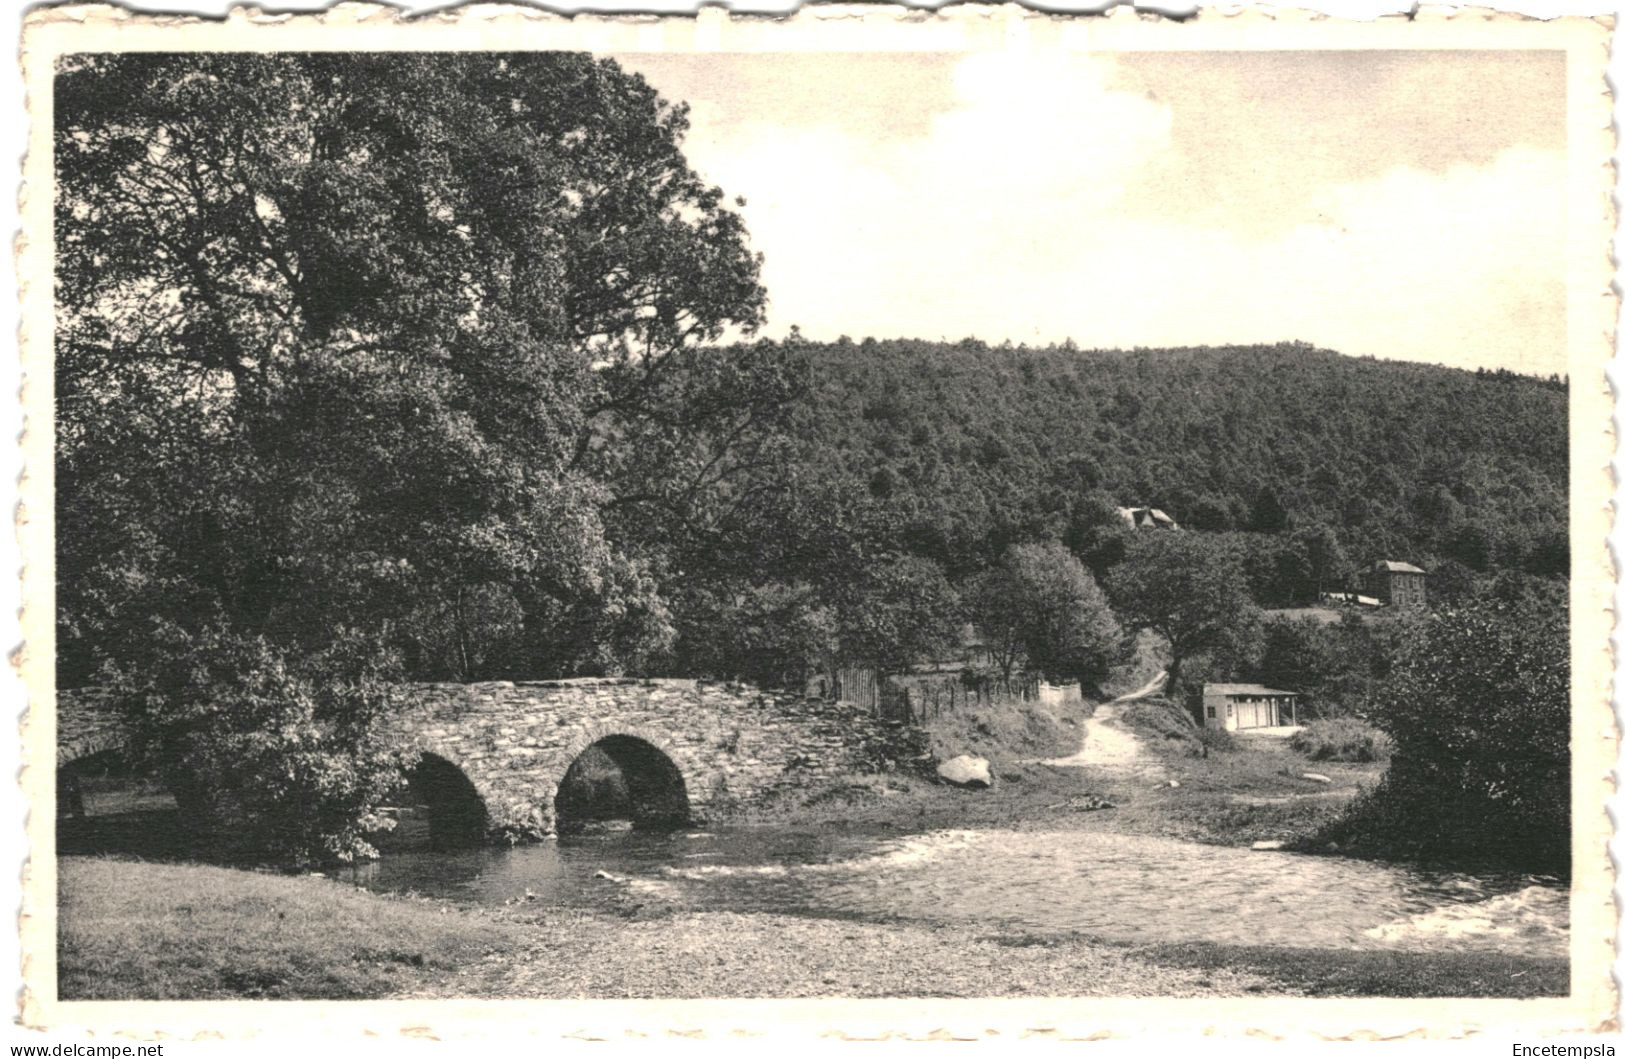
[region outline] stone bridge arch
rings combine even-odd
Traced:
[[[107,730],[90,733],[58,741],[56,764],[58,771],[94,755],[112,752],[122,752],[126,749],[127,741],[122,731],[110,726]]]
[[[703,816],[710,805],[715,776],[702,760],[667,733],[642,724],[610,722],[592,725],[564,745],[549,761],[546,780],[538,793],[546,796],[553,809],[553,824],[555,831],[563,825],[560,797],[567,777],[588,750],[599,748],[619,768],[631,802],[629,808],[635,826],[675,826]]]
[[[478,773],[459,761],[454,750],[443,745],[419,742],[415,747],[416,759],[405,771],[409,796],[427,806],[430,842],[437,846],[464,846],[484,841],[491,829],[491,790],[482,784]]]
[[[905,766],[921,751],[908,726],[880,720],[858,705],[732,684],[682,679],[585,678],[559,681],[405,685],[398,689],[397,734],[423,754],[442,762],[465,780],[484,807],[486,837],[516,840],[556,833],[555,798],[568,769],[587,748],[616,738],[638,742],[671,763],[680,779],[692,821],[701,822],[726,809],[769,798],[839,774]],[[122,729],[100,707],[101,697],[93,690],[58,694],[58,768],[88,753],[123,745]]]

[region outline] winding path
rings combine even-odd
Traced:
[[[1085,738],[1081,749],[1068,757],[1043,760],[1037,763],[1058,767],[1089,767],[1158,782],[1166,778],[1166,771],[1153,755],[1146,751],[1136,736],[1117,721],[1118,706],[1154,695],[1161,689],[1167,676],[1166,671],[1159,673],[1144,686],[1096,708],[1092,717],[1085,721]]]

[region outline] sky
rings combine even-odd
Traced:
[[[615,55],[664,94],[692,108],[685,152],[698,173],[746,201],[743,211],[770,298],[766,335],[781,336],[794,324],[811,339],[909,337],[1047,343],[1071,339],[1083,348],[1305,341],[1343,353],[1544,374],[1565,372],[1565,59],[1561,52],[1357,52]]]

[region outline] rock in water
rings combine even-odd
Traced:
[[[599,870],[594,872],[593,878],[600,879],[614,883],[623,884],[629,881],[624,878],[603,870]]]
[[[1285,842],[1278,840],[1263,840],[1261,841],[1256,841],[1249,847],[1253,850],[1260,850],[1264,851],[1273,850],[1279,850],[1283,848]]]
[[[971,755],[961,755],[938,764],[937,771],[938,776],[945,781],[956,786],[970,788],[987,788],[992,786],[992,776],[989,763],[985,758]]]

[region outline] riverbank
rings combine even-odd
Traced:
[[[533,943],[518,955],[494,956],[437,983],[422,996],[447,997],[1101,997],[1382,996],[1523,997],[1567,994],[1566,962],[1481,954],[1435,954],[1181,944],[1146,946],[1114,944],[1073,936],[1002,935],[988,929],[899,923],[880,924],[765,914],[707,913],[618,920],[600,915],[553,910],[532,920]]]
[[[930,733],[938,759],[966,752],[988,758],[996,781],[991,789],[968,790],[909,774],[853,775],[801,790],[746,810],[733,819],[740,822],[893,831],[919,831],[968,827],[1020,830],[1103,830],[1227,846],[1246,846],[1261,840],[1301,844],[1330,824],[1355,797],[1381,780],[1383,763],[1311,762],[1278,738],[1245,735],[1203,755],[1201,742],[1184,729],[1143,724],[1145,715],[1177,708],[1150,698],[1115,716],[1115,704],[1100,708],[1107,720],[1095,721],[1093,705],[1048,710],[1037,706],[1004,706],[997,717],[955,721]],[[1089,731],[1101,743],[1107,735],[1140,748],[1134,767],[1122,767],[1119,754],[1090,755]],[[1021,716],[1039,712],[1045,721],[1023,721]]]
[[[63,999],[643,997],[1122,996],[1535,996],[1567,993],[1565,962],[1494,955],[1260,948],[1203,944],[1126,945],[1071,935],[1011,935],[985,927],[807,918],[782,914],[673,911],[630,903],[618,913],[526,905],[478,910],[425,899],[374,895],[325,878],[276,876],[211,867],[63,856],[60,860],[59,973]]]
[[[1311,947],[1294,932],[1267,946],[1208,941],[1104,941],[1094,925],[1041,934],[981,923],[817,917],[769,911],[695,910],[615,887],[609,909],[572,907],[516,898],[503,905],[470,905],[365,892],[326,878],[280,876],[212,867],[61,856],[59,964],[63,997],[77,999],[468,997],[1292,996],[1511,997],[1562,995],[1569,988],[1565,960],[1487,951],[1442,953]],[[1245,737],[1210,747],[1176,725],[1158,723],[1164,704],[1137,698],[1130,709],[1014,704],[946,719],[930,733],[936,756],[979,752],[993,763],[994,788],[969,791],[905,773],[853,776],[801,790],[742,814],[737,823],[902,835],[944,830],[1106,832],[1235,847],[1266,839],[1293,844],[1317,832],[1381,774],[1381,765],[1310,762],[1277,737]]]

